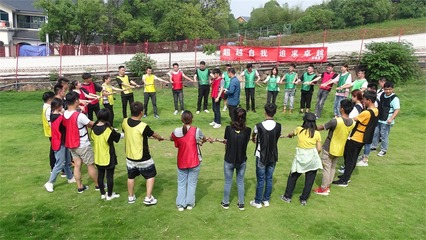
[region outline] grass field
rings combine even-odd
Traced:
[[[425,96],[426,86],[423,82],[395,88],[401,100],[402,110],[390,135],[390,146],[387,156],[380,158],[372,151],[369,167],[356,168],[348,188],[332,187],[330,196],[319,196],[312,194],[305,208],[296,201],[288,204],[280,200],[279,196],[283,193],[296,146],[296,139],[280,139],[279,144],[279,159],[274,175],[274,183],[270,207],[258,209],[249,206],[249,201],[254,198],[255,186],[254,144],[250,143],[246,176],[245,212],[238,210],[235,182],[232,189],[230,210],[224,210],[220,205],[223,193],[223,167],[224,145],[218,143],[206,144],[201,148],[204,156],[196,194],[196,207],[191,211],[178,212],[175,205],[177,187],[176,150],[171,142],[149,141],[151,152],[156,164],[158,173],[153,194],[159,200],[157,205],[149,207],[143,205],[142,200],[145,195],[145,181],[140,177],[136,179],[136,203],[131,205],[127,203],[126,173],[122,142],[116,144],[119,160],[115,177],[115,191],[121,193],[121,197],[108,202],[101,200],[87,174],[87,169],[83,167],[83,180],[91,188],[82,194],[77,194],[76,184],[68,184],[64,178],[58,177],[54,193],[48,193],[43,186],[49,176],[48,150],[50,141],[43,136],[41,121],[42,92],[0,92],[0,99],[0,197],[0,239],[426,239],[425,166],[426,123]],[[146,121],[155,131],[166,137],[176,127],[181,125],[178,116],[173,115],[171,90],[165,89],[158,92],[159,120],[153,118],[151,104],[149,115]],[[219,129],[213,129],[207,124],[214,119],[212,113],[195,115],[194,124],[202,129],[206,136],[223,138],[224,125],[228,124],[228,114],[222,114],[223,126]],[[257,113],[248,113],[248,123],[251,127],[264,119],[261,106],[267,101],[264,89],[257,88]],[[288,133],[303,122],[299,114],[285,115],[278,113],[275,119],[283,125],[283,133]],[[188,109],[195,112],[196,98],[196,88],[185,88],[185,102]],[[323,116],[317,123],[324,123],[332,117],[332,97],[328,97]],[[117,96],[115,124],[119,125],[121,118],[120,100]],[[295,200],[301,192],[304,181],[303,176],[299,181],[294,193]],[[142,91],[135,92],[136,100],[142,101]],[[314,187],[320,184],[322,175],[319,171]],[[283,94],[279,93],[279,108],[281,109]],[[327,132],[322,132],[323,141]]]

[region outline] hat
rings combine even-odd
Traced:
[[[316,121],[316,117],[315,114],[309,112],[305,114],[303,118],[304,121],[308,121],[312,122]]]

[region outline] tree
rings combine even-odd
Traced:
[[[354,26],[365,25],[365,24],[382,22],[390,18],[392,7],[390,0],[377,0],[373,1],[369,0],[345,0],[342,5],[340,13],[343,17],[347,26]]]
[[[295,22],[294,26],[294,30],[297,32],[303,32],[319,30],[331,28],[332,26],[332,22],[334,15],[333,11],[328,9],[325,9],[321,6],[316,5],[318,6],[313,6],[307,9],[303,16]]]
[[[226,35],[229,31],[230,27],[228,23],[229,19],[229,15],[231,11],[230,9],[230,5],[228,0],[200,0],[200,10],[203,17],[211,28],[212,28],[221,35]]]
[[[424,0],[401,0],[395,3],[396,7],[396,18],[418,18],[425,17],[426,15],[426,1]]]

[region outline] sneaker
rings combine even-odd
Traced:
[[[209,113],[209,112],[206,108],[204,111],[205,113]]]
[[[258,203],[255,202],[255,200],[251,200],[250,203],[250,205],[258,209],[262,208],[262,204]]]
[[[106,200],[109,201],[115,198],[119,198],[120,196],[120,195],[114,192],[110,195],[112,196],[106,196]]]
[[[307,204],[307,200],[301,200],[300,198],[300,202],[302,206],[306,206]]]
[[[244,203],[238,203],[237,205],[239,209],[240,211],[241,209],[241,211],[245,209],[244,207]]]
[[[184,211],[184,207],[179,205],[180,206],[177,206],[178,211],[180,211],[180,212]]]
[[[72,178],[67,180],[69,184],[74,183],[76,183],[76,181],[74,177]]]
[[[368,161],[360,160],[362,161],[357,162],[356,166],[362,167],[362,166],[366,167],[364,166],[368,166]]]
[[[381,150],[377,155],[377,156],[382,157],[385,155],[386,155],[386,151]]]
[[[159,115],[154,115],[154,118],[159,119],[160,118]]]
[[[342,178],[343,175],[338,175],[339,180],[341,178]],[[346,182],[350,183],[352,181],[350,179]]]
[[[61,174],[62,179],[63,178],[67,177],[65,173],[63,171]]]
[[[213,120],[213,122],[209,123],[210,126],[214,126],[216,124]]]
[[[78,193],[82,193],[87,190],[89,189],[89,187],[84,185],[83,186],[82,188],[78,188]]]
[[[378,149],[375,147],[371,147],[370,150],[372,151],[376,151]]]
[[[344,174],[345,170],[343,169],[339,169],[338,172],[342,174]]]
[[[251,110],[255,113],[256,113],[256,110],[255,109]]]
[[[180,114],[182,115],[184,111],[183,109]]]
[[[117,128],[112,128],[117,132],[120,130]]]
[[[157,203],[157,199],[153,198],[155,197],[151,195],[151,198],[145,197],[144,201],[142,202],[146,205],[155,205]]]
[[[53,183],[47,182],[44,184],[45,189],[49,192],[53,192],[54,191],[53,188]]]
[[[291,198],[284,197],[286,196],[284,195],[283,195],[279,198],[282,198],[280,199],[287,203],[291,203]]]
[[[332,184],[334,184],[338,186],[345,187],[349,186],[348,185],[348,182],[344,181],[340,179],[339,180],[333,181]]]
[[[147,117],[146,113],[144,116],[143,114],[143,118],[146,118]]]
[[[100,191],[100,187],[99,186],[95,186],[95,191]],[[104,184],[104,190],[107,186],[107,184]]]
[[[216,124],[212,127],[216,129],[217,129],[221,127],[221,124]]]
[[[225,209],[229,209],[229,203],[227,203],[221,202],[221,206]]]
[[[320,187],[318,188],[317,188],[313,190],[315,194],[326,196],[328,196],[330,191],[328,187],[324,188]]]
[[[178,114],[178,110],[175,110],[173,114],[176,115]]]
[[[269,201],[262,201],[262,202],[264,206],[265,207],[269,207],[270,205]]]
[[[193,205],[187,205],[187,209],[186,207],[187,210],[192,210],[195,206],[195,204]]]
[[[227,111],[227,107],[225,105],[222,110],[223,111]]]
[[[131,196],[129,196],[128,199],[128,203],[131,204],[135,203],[136,199],[135,195]]]
[[[200,112],[201,111],[196,111],[196,114],[199,114]]]
[[[105,200],[106,198],[106,194],[101,194],[101,200]]]

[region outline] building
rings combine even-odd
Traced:
[[[240,23],[247,23],[250,19],[250,17],[244,16],[240,16],[237,18],[235,19]]]
[[[46,43],[40,41],[39,34],[41,26],[45,23],[46,18],[42,9],[36,9],[33,5],[35,0],[0,0],[0,57],[11,57],[16,56],[16,45],[29,45],[38,46]]]

